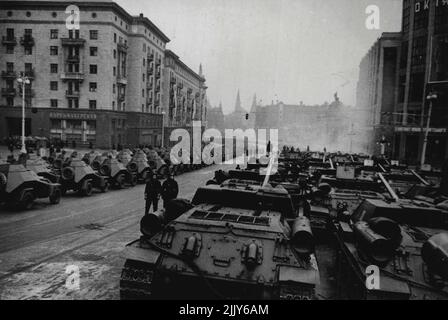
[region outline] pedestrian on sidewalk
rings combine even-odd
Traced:
[[[162,196],[164,203],[163,202],[165,210],[167,207],[168,202],[172,200],[177,198],[179,191],[178,183],[175,181],[174,176],[173,174],[170,174],[167,180],[163,183],[162,188]]]
[[[158,202],[160,197],[161,189],[162,189],[160,181],[157,178],[157,176],[158,175],[154,174],[147,180],[146,184],[144,196],[145,196],[145,215],[148,215],[151,205],[153,206],[153,212],[156,212],[158,209]]]

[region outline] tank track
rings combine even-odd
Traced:
[[[126,260],[124,267],[122,270],[120,281],[120,300],[148,300],[152,298],[151,283],[152,285],[153,277],[154,273],[147,264],[131,260]]]

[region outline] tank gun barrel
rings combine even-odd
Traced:
[[[388,192],[395,201],[398,201],[400,198],[398,196],[387,181],[383,175],[384,174],[378,173],[379,178],[386,188]]]
[[[311,227],[311,223],[309,219],[305,216],[301,216],[294,221],[292,226],[291,239],[297,251],[301,254],[310,254],[314,252],[315,246],[315,239]]]
[[[383,173],[386,173],[387,172],[385,168],[380,164],[378,164],[379,168],[381,169]]]
[[[354,231],[355,237],[360,245],[366,252],[369,257],[376,263],[384,263],[392,259],[395,251],[394,244],[388,239],[377,233],[371,229],[367,222],[362,221],[354,224]]]
[[[272,174],[272,170],[274,166],[274,162],[276,161],[275,155],[273,153],[270,158],[269,164],[266,171],[266,175],[263,183],[263,187],[266,187],[268,185],[270,178]]]
[[[335,169],[334,166],[333,162],[331,158],[329,158],[329,162],[330,162],[331,169]]]
[[[412,174],[424,184],[424,185],[429,186],[430,186],[430,183],[427,181],[422,177],[414,170],[410,170]]]

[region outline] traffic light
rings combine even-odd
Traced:
[[[246,120],[249,120],[249,114],[247,112],[246,116]]]

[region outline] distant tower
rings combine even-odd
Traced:
[[[200,63],[199,68],[199,76],[203,77],[202,63],[201,65]]]
[[[235,108],[235,113],[243,113],[244,111],[241,105],[240,92],[238,88],[238,90],[236,99]]]
[[[258,95],[254,94],[253,100],[251,108],[251,112],[250,110],[251,113],[255,113],[257,108],[257,96]]]
[[[255,129],[256,127],[256,123],[257,105],[257,97],[255,93],[253,99],[253,100],[251,108],[249,115],[249,120],[248,127],[251,128]]]

